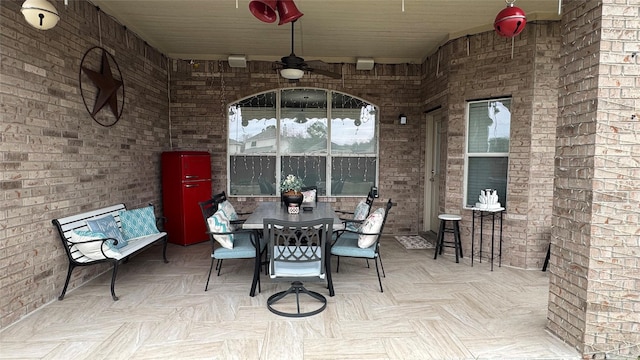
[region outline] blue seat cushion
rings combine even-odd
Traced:
[[[250,258],[254,258],[256,255],[256,251],[251,242],[251,238],[249,233],[236,233],[234,236],[233,248],[230,249],[222,247],[216,248],[211,256],[217,259],[229,259]],[[262,238],[260,240],[260,253],[266,247],[266,241]]]
[[[331,248],[331,255],[351,257],[371,258],[372,259],[376,257],[376,244],[370,245],[372,246],[366,248],[362,248],[358,247],[358,243],[359,235],[354,233],[345,232],[336,240],[334,244]]]

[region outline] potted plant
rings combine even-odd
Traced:
[[[280,189],[282,201],[286,206],[293,204],[298,206],[302,203],[303,199],[303,194],[300,192],[304,184],[302,180],[298,177],[292,174],[290,174],[283,178],[280,184]]]

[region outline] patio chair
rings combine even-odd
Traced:
[[[205,287],[205,291],[207,291],[214,263],[217,259],[216,271],[218,276],[220,276],[222,261],[226,259],[255,259],[254,264],[254,273],[250,292],[250,296],[255,296],[256,284],[260,293],[260,275],[261,257],[265,253],[266,243],[258,234],[255,230],[246,230],[238,228],[234,228],[230,223],[223,211],[219,211],[218,204],[214,198],[200,203],[199,204],[204,220],[207,226],[209,237],[212,245],[211,258],[211,263]]]
[[[371,208],[375,199],[375,194],[376,188],[372,186],[364,202],[362,201],[357,205],[354,211],[334,210],[343,221],[348,221],[348,225],[355,226],[362,222],[370,214]],[[346,216],[350,215],[350,217]]]
[[[340,264],[340,257],[345,257],[362,258],[367,259],[367,267],[369,267],[368,260],[372,258],[375,262],[377,274],[381,292],[383,291],[378,263],[380,257],[380,268],[382,269],[383,277],[386,277],[379,252],[380,243],[380,239],[390,210],[393,205],[391,199],[389,199],[385,208],[380,208],[370,214],[357,230],[351,230],[347,228],[338,231],[334,233],[335,240],[331,248],[331,255],[337,257],[337,267],[336,272],[339,272]]]
[[[233,206],[229,201],[224,190],[220,193],[213,195],[212,199],[218,206],[223,208],[231,220],[232,224],[241,224],[246,220],[239,217],[249,215],[253,212],[237,212]]]
[[[302,281],[326,281],[330,296],[334,296],[334,293],[330,270],[326,265],[328,249],[334,219],[328,218],[306,221],[288,221],[266,218],[264,222],[264,238],[268,239],[269,259],[269,276],[274,281],[291,281],[291,286],[287,290],[278,292],[270,296],[267,301],[267,306],[270,311],[278,315],[289,317],[303,317],[318,314],[326,308],[326,300],[325,296],[315,291],[307,290]],[[316,305],[305,302],[301,310],[300,295],[307,295],[321,304]],[[294,293],[296,302],[294,312],[292,306],[279,301]]]

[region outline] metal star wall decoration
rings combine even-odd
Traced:
[[[115,77],[112,71],[111,62],[114,64],[122,80],[122,77],[119,68],[112,55],[107,52],[104,48],[99,47],[95,47],[88,50],[85,54],[82,60],[81,67],[80,82],[81,94],[87,110],[95,121],[104,126],[112,126],[118,121],[121,115],[124,104],[124,82]],[[97,91],[92,111],[88,107],[85,99],[85,95],[82,89],[82,74],[83,72],[96,87]],[[87,55],[95,49],[101,51],[100,60],[100,71],[94,71],[84,64],[88,62]],[[100,111],[106,104],[108,104],[115,118],[95,118]],[[118,94],[122,92],[121,108],[118,107]]]

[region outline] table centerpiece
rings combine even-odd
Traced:
[[[301,191],[303,185],[303,181],[292,173],[283,178],[280,184],[280,189],[282,202],[285,206],[290,207],[292,206],[298,208],[302,204],[303,200],[303,195]]]

